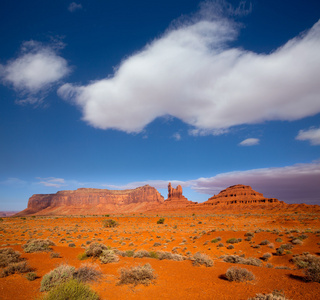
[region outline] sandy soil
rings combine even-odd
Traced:
[[[0,248],[10,247],[21,252],[39,277],[33,281],[28,281],[23,274],[16,274],[0,279],[0,299],[34,299],[41,296],[40,285],[43,276],[62,262],[78,267],[83,263],[77,257],[90,242],[98,242],[122,250],[163,250],[185,255],[192,255],[198,252],[207,253],[214,261],[214,267],[193,266],[191,260],[175,261],[140,258],[121,257],[118,263],[104,264],[96,261],[104,275],[99,283],[90,284],[102,299],[247,299],[259,293],[269,293],[275,290],[282,290],[288,299],[320,299],[320,283],[308,282],[304,281],[304,271],[296,268],[290,260],[294,255],[306,252],[320,256],[320,214],[315,212],[283,211],[272,212],[268,211],[252,211],[239,214],[231,213],[178,212],[174,214],[162,213],[147,214],[113,215],[109,217],[118,222],[119,226],[115,228],[103,228],[103,222],[108,216],[48,217],[4,218],[0,225]],[[154,284],[147,286],[139,285],[135,287],[126,285],[117,285],[120,268],[149,262],[158,276]],[[260,258],[267,252],[274,253],[281,244],[290,243],[292,236],[300,236],[303,232],[308,236],[301,245],[295,245],[293,249],[283,256],[273,256],[259,267],[227,263],[222,260],[221,256],[234,254]],[[24,253],[21,247],[30,238],[48,238],[56,244],[53,248],[62,258],[50,258],[50,252],[32,253]],[[232,265],[250,270],[256,277],[254,281],[245,283],[228,282],[223,275]],[[233,244],[234,249],[227,249],[229,238],[241,238],[242,242]],[[263,245],[258,248],[252,247],[267,239],[275,246]],[[256,232],[251,241],[246,241],[245,232]],[[156,224],[160,217],[166,218],[164,224]],[[222,240],[216,244],[210,241],[220,236]],[[220,242],[224,243],[224,247],[216,247]],[[267,263],[272,264],[272,268],[265,267]],[[276,242],[276,238],[281,238],[283,242]],[[76,247],[69,247],[72,242]],[[160,246],[153,245],[160,242]]]

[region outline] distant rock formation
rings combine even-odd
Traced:
[[[0,211],[0,217],[9,217],[19,212],[17,211]]]
[[[169,181],[168,188],[168,197],[164,202],[159,208],[160,209],[178,209],[187,207],[188,205],[195,204],[194,202],[190,201],[184,196],[181,194],[183,193],[181,185],[179,185],[175,188],[174,189]]]
[[[33,214],[44,215],[93,214],[146,211],[156,208],[159,204],[163,203],[164,199],[162,195],[154,188],[148,185],[134,189],[126,190],[112,190],[104,189],[82,188],[75,190],[60,191],[55,194],[36,194],[29,198],[27,209],[17,214],[16,216],[28,215]]]
[[[226,189],[221,191],[219,194],[214,196],[210,198],[205,202],[201,204],[206,206],[225,205],[245,205],[268,204],[280,204],[284,202],[274,198],[265,198],[262,193],[257,192],[253,190],[250,186],[242,185],[238,184],[238,185],[231,186]]]

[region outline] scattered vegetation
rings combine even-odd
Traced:
[[[16,251],[15,251],[11,248],[2,248],[4,249],[0,249],[0,268],[7,267],[9,264],[18,262],[22,260],[20,257],[20,252]]]
[[[27,280],[32,281],[33,281],[37,278],[37,274],[34,272],[28,272],[26,275]]]
[[[0,277],[6,277],[12,274],[17,273],[26,273],[32,271],[32,268],[28,265],[26,261],[20,261],[22,262],[10,263],[8,266],[1,270]]]

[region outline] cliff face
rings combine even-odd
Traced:
[[[17,215],[40,214],[98,214],[118,212],[125,212],[144,211],[150,209],[152,209],[163,202],[164,200],[160,193],[154,188],[148,185],[130,190],[113,190],[103,189],[81,188],[74,191],[60,191],[55,194],[36,194],[29,198],[27,209]]]
[[[240,185],[235,185],[221,191],[219,194],[214,196],[210,198],[205,202],[201,205],[231,205],[236,204],[240,205],[271,204],[280,204],[284,202],[274,198],[265,198],[262,193],[257,192],[253,190],[250,186]]]

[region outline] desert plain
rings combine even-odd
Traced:
[[[92,263],[102,272],[102,276],[98,281],[89,284],[101,299],[246,299],[253,298],[258,294],[268,294],[278,290],[288,299],[320,299],[320,283],[306,280],[305,269],[299,267],[292,261],[296,257],[308,253],[316,256],[320,255],[320,214],[317,206],[292,205],[283,209],[279,207],[247,209],[194,211],[154,212],[104,215],[7,217],[0,220],[0,249],[9,247],[19,252],[36,274],[36,279],[31,281],[26,278],[26,274],[15,273],[0,279],[0,299],[38,299],[46,292],[40,292],[41,281],[44,275],[62,264],[67,264],[78,268],[85,263]],[[119,269],[150,263],[156,277],[149,285],[119,284]],[[80,259],[85,250],[92,243],[104,244],[118,253],[119,261],[103,264],[97,259],[90,257],[85,260]],[[30,239],[49,239],[55,244],[50,251],[26,253],[22,247]],[[224,274],[232,267],[244,268],[253,273],[254,280],[241,282],[229,281]],[[147,257],[139,258],[131,254],[143,249],[153,253],[164,251],[183,256],[183,260],[179,261]],[[198,252],[205,254],[213,260],[213,266],[194,265],[193,256]],[[228,257],[256,258],[262,261],[257,265],[247,265],[229,262]],[[115,220],[119,224],[114,227],[105,227],[104,222],[109,219]],[[290,245],[280,255],[276,252],[282,245]],[[59,253],[58,257],[53,257],[50,253]],[[164,219],[162,224],[158,224],[160,217]],[[301,242],[293,243],[298,238]],[[125,256],[126,252],[132,257]]]

